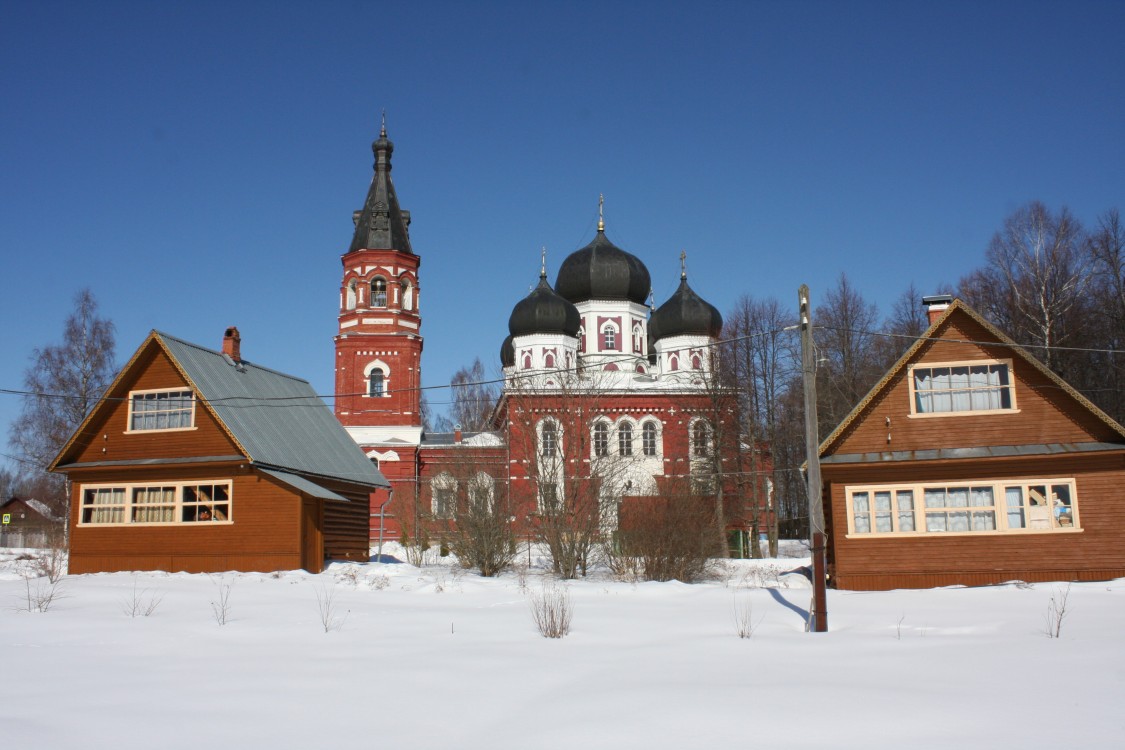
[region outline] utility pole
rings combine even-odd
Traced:
[[[813,594],[807,626],[808,632],[827,632],[825,544],[825,523],[822,499],[822,486],[819,459],[819,444],[816,399],[816,359],[813,343],[813,332],[810,295],[808,285],[802,285],[799,290],[800,336],[804,394],[806,453],[806,475],[810,530],[810,550],[812,557],[812,576]]]

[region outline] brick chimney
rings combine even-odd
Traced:
[[[224,334],[222,346],[222,353],[228,356],[236,363],[241,361],[240,346],[241,339],[237,327],[231,326],[226,329]]]
[[[929,324],[932,326],[936,321],[953,302],[953,297],[947,294],[941,295],[926,296],[921,299],[926,309]]]
[[[462,428],[460,424],[454,424],[454,440],[456,444],[462,444]]]

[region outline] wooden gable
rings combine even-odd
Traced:
[[[107,391],[106,397],[91,413],[56,460],[55,464],[107,462],[128,462],[156,459],[245,456],[241,449],[203,401],[199,399],[199,393],[154,336],[150,335],[137,351]],[[130,396],[133,392],[180,388],[195,392],[194,426],[190,429],[129,431]]]
[[[1106,442],[1122,442],[1125,435],[1117,424],[959,301],[954,303],[911,349],[821,446],[821,456],[996,446]],[[997,361],[1009,363],[1014,390],[1015,407],[1012,411],[924,415],[912,414],[911,368],[918,365],[976,362]]]

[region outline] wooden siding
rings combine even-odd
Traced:
[[[347,498],[349,502],[345,503],[330,501],[325,501],[322,519],[324,555],[327,559],[361,561],[367,562],[370,558],[369,521],[371,510],[371,493],[369,489],[326,480],[321,480],[322,485]]]
[[[1017,459],[915,462],[824,467],[831,534],[829,561],[833,585],[842,589],[871,590],[924,587],[956,584],[979,585],[1015,580],[1104,580],[1125,575],[1125,453],[1066,455]],[[859,485],[1019,478],[1074,478],[1081,531],[1044,533],[919,534],[914,536],[847,535],[845,487]]]
[[[129,410],[128,397],[129,391],[138,390],[189,387],[182,376],[159,346],[152,342],[134,364],[137,379],[124,378],[119,387],[109,396],[119,400],[113,402],[87,426],[87,435],[79,437],[80,442],[71,451],[77,463],[177,457],[228,456],[242,453],[204,406],[197,401],[195,408],[195,429],[186,430],[127,432]]]
[[[260,478],[236,467],[228,467],[225,474],[214,469],[166,466],[95,471],[71,471],[72,495],[70,573],[154,570],[197,572],[290,570],[301,567],[300,526],[300,497],[296,492]],[[218,479],[231,479],[231,523],[154,525],[78,526],[82,485],[88,482],[101,484]]]
[[[1003,346],[988,346],[950,341],[936,341],[920,350],[910,364],[1001,359],[1012,359],[1017,413],[912,417],[907,367],[891,381],[860,417],[830,447],[828,455],[893,451],[928,450],[942,448],[1101,441],[1120,442],[1120,436],[1037,370]],[[940,333],[941,338],[971,341],[992,341],[994,337],[966,314],[952,316]]]

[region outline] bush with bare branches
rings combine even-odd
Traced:
[[[555,581],[544,582],[541,592],[529,594],[529,603],[533,619],[540,634],[547,638],[562,638],[570,633],[572,610],[569,592],[565,585]]]

